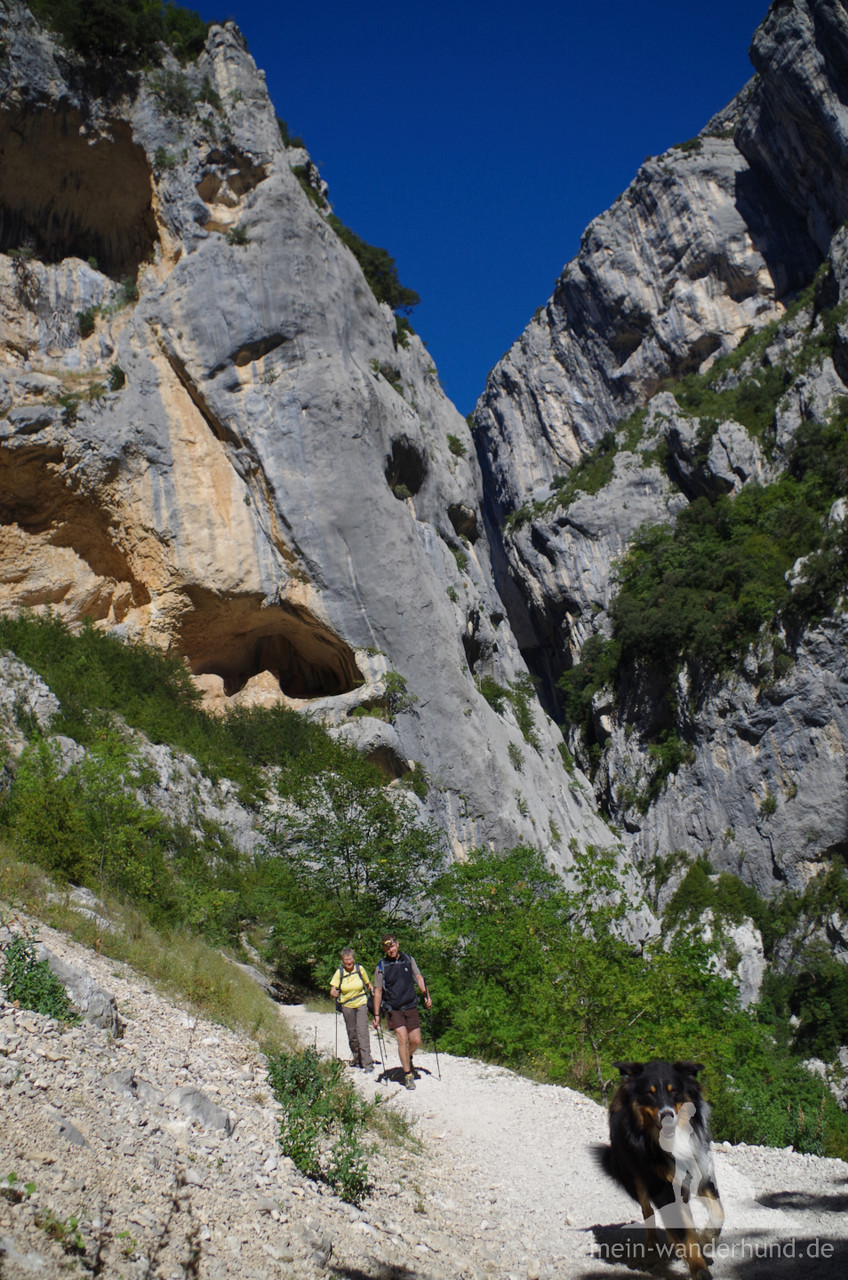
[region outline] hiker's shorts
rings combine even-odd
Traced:
[[[391,1031],[395,1031],[400,1027],[405,1027],[408,1032],[415,1030],[420,1029],[420,1021],[417,1007],[412,1007],[407,1009],[392,1010],[388,1015],[388,1026]]]

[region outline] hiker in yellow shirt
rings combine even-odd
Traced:
[[[368,993],[373,993],[373,988],[366,971],[356,963],[353,948],[344,948],[340,954],[341,965],[335,972],[331,981],[330,994],[343,1014],[352,1056],[350,1065],[371,1072],[374,1066],[371,1054],[367,999]]]

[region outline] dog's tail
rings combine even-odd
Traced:
[[[596,1143],[590,1147],[591,1155],[593,1160],[600,1169],[609,1177],[617,1181],[618,1177],[614,1169],[613,1155],[611,1147],[607,1144]]]

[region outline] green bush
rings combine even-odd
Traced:
[[[507,696],[512,704],[518,726],[526,742],[538,752],[541,748],[540,743],[536,732],[532,704],[535,699],[535,687],[532,677],[528,675],[523,675],[510,683]]]
[[[466,572],[469,558],[467,553],[460,547],[450,545],[449,548],[455,559],[459,572],[463,574]]]
[[[563,712],[566,723],[580,726],[588,738],[593,698],[600,689],[614,686],[621,656],[621,647],[618,642],[607,640],[599,634],[594,634],[587,639],[582,649],[580,661],[562,675],[557,684],[563,695]]]
[[[123,306],[137,302],[139,297],[139,289],[136,280],[131,275],[124,278],[115,299],[117,306]]]
[[[182,118],[188,116],[196,100],[186,75],[182,72],[168,69],[151,74],[149,81],[150,89],[163,111],[175,117]]]
[[[403,383],[402,376],[399,369],[385,362],[379,363],[375,372],[380,374],[398,394],[403,395]]]
[[[305,146],[303,138],[299,135],[291,135],[289,129],[288,124],[278,116],[277,123],[284,146],[288,149],[299,149]]]
[[[167,822],[159,811],[140,802],[138,795],[151,776],[127,744],[115,731],[102,731],[81,761],[67,768],[50,740],[37,738],[24,750],[10,795],[0,810],[0,822],[22,857],[43,867],[57,882],[87,885],[101,893],[110,890],[135,903],[152,922],[167,925],[185,924],[221,941],[238,935],[238,909],[234,890],[240,882],[240,857],[216,831],[208,829],[202,843],[190,833]]]
[[[219,112],[223,112],[223,105],[219,94],[212,84],[208,76],[205,76],[202,83],[195,97],[195,101],[206,103]]]
[[[480,693],[498,715],[503,714],[511,692],[490,676],[484,676],[476,679],[476,683]]]
[[[30,7],[37,18],[62,37],[74,49],[88,59],[114,61],[136,68],[160,63],[162,45],[169,47],[183,63],[198,56],[204,48],[209,25],[196,12],[171,3],[162,4],[159,0],[29,0]]]
[[[18,1003],[20,1007],[66,1022],[78,1021],[78,1016],[63,986],[50,969],[47,959],[38,961],[36,951],[37,937],[33,934],[17,934],[5,948],[4,966],[2,980],[7,1000]]]
[[[330,214],[328,221],[342,241],[354,254],[372,291],[379,302],[388,304],[393,311],[408,315],[420,301],[419,295],[414,291],[400,284],[396,263],[386,250],[370,245],[342,223],[334,214]]]
[[[848,912],[848,877],[843,856],[835,855],[826,871],[810,881],[801,893],[785,891],[767,904],[767,908],[755,919],[763,934],[766,957],[772,956],[778,940],[788,937],[797,939],[789,963],[780,972],[768,971],[764,984],[762,1003],[764,1012],[779,1023],[788,1011],[797,1019],[787,1040],[799,1052],[831,1060],[838,1046],[848,1042],[848,985],[845,967],[835,960],[825,939],[828,922],[835,913],[844,918]]]
[[[164,146],[158,145],[154,155],[154,170],[159,174],[173,170],[176,166],[176,158],[172,153],[168,152]]]
[[[99,310],[95,305],[77,313],[77,319],[80,335],[84,340],[94,334],[96,319]]]
[[[614,468],[614,461],[618,446],[615,433],[611,431],[604,434],[591,452],[575,465],[565,478],[556,486],[557,492],[554,500],[559,507],[568,507],[580,492],[592,495],[597,493],[612,479]]]
[[[409,345],[410,338],[416,333],[406,315],[396,315],[396,338],[397,342],[402,348],[407,349]]]
[[[302,189],[310,201],[316,208],[324,210],[326,206],[326,200],[309,180],[310,170],[306,164],[294,165],[291,168],[292,172],[297,179]]]
[[[383,704],[388,722],[394,723],[398,715],[412,713],[418,701],[417,695],[408,690],[406,679],[396,671],[388,670],[383,677]]]
[[[324,1061],[312,1047],[297,1053],[279,1054],[268,1059],[268,1073],[273,1091],[282,1108],[279,1141],[283,1151],[306,1177],[326,1183],[346,1202],[360,1207],[370,1188],[366,1156],[360,1141],[364,1125],[373,1108],[361,1099],[352,1085],[343,1079],[343,1066],[340,1060]]]

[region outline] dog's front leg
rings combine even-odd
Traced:
[[[650,1251],[656,1249],[656,1218],[654,1208],[643,1184],[637,1180],[636,1187],[637,1198],[643,1213],[645,1228],[646,1249]]]
[[[668,1234],[674,1245],[677,1255],[686,1260],[691,1276],[701,1280],[706,1280],[709,1275],[709,1266],[704,1256],[700,1236],[696,1228],[689,1206],[688,1186],[685,1190],[678,1182],[671,1182],[658,1202],[658,1210]]]
[[[709,1216],[709,1221],[702,1236],[706,1242],[713,1242],[718,1238],[723,1228],[725,1214],[715,1185],[711,1183],[702,1189],[701,1194],[707,1205]]]

